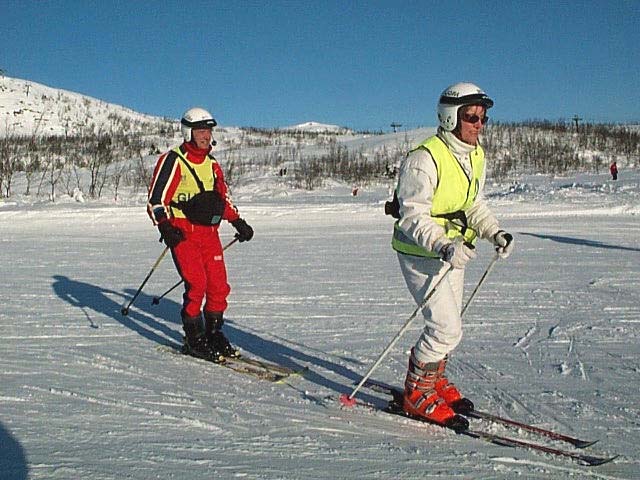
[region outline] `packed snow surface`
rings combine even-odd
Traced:
[[[503,227],[515,235],[515,252],[495,266],[465,315],[463,341],[450,359],[449,376],[479,408],[585,439],[601,440],[588,451],[621,457],[602,467],[584,467],[570,460],[490,444],[358,406],[342,408],[337,397],[350,391],[415,309],[389,245],[392,221],[382,213],[389,185],[361,188],[358,196],[351,196],[351,186],[335,184],[314,192],[289,191],[271,196],[247,183],[233,192],[236,204],[256,233],[252,241],[230,247],[225,254],[232,290],[225,329],[230,339],[248,355],[294,367],[309,367],[308,375],[275,385],[163,350],[162,346],[181,342],[180,288],[153,306],[152,301],[179,280],[169,256],[163,259],[126,317],[119,310],[130,300],[163,249],[139,199],[123,206],[61,198],[56,203],[30,204],[24,200],[0,203],[2,283],[0,321],[0,479],[199,479],[206,478],[297,479],[553,478],[640,479],[640,292],[640,172],[626,170],[615,183],[603,175],[524,178],[512,185],[488,185],[488,198]],[[422,329],[419,318],[372,376],[401,386],[409,349]],[[494,255],[485,241],[467,273],[467,297]],[[475,427],[532,440],[540,439],[512,429],[474,422]],[[357,399],[384,406],[385,396],[362,389]],[[232,240],[234,229],[223,224],[220,235],[225,243]]]

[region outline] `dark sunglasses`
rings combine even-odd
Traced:
[[[462,120],[468,123],[474,124],[478,122],[479,120],[483,125],[485,124],[489,121],[489,117],[487,116],[482,117],[482,118],[475,114],[471,115],[465,113],[461,116]]]

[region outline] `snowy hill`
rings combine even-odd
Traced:
[[[160,124],[170,131],[178,132],[180,122],[176,119],[169,119],[143,114],[122,106],[112,104],[84,95],[43,85],[32,81],[2,76],[0,80],[0,137],[10,134],[28,136],[63,135],[89,131],[108,131],[114,124],[134,132],[144,132],[150,129],[156,130]],[[301,124],[285,127],[279,130],[286,132],[343,135],[353,133],[349,128],[309,121]],[[244,133],[237,127],[222,127],[218,129],[222,134],[223,140],[232,145],[237,144],[237,139]]]
[[[158,137],[153,143],[163,147],[180,142],[179,121],[142,114],[121,106],[107,103],[101,100],[76,93],[50,87],[26,80],[0,76],[0,137],[14,135],[26,137],[59,136],[109,132],[134,133]],[[298,155],[303,157],[314,156],[326,151],[329,145],[337,143],[352,151],[362,151],[366,156],[384,148],[393,149],[406,141],[407,134],[371,135],[356,135],[352,130],[340,126],[310,121],[278,129],[268,129],[219,125],[215,130],[216,153],[222,157],[235,156],[242,150],[241,162],[253,164],[264,162],[279,155],[286,149],[296,149]],[[418,133],[409,133],[409,137],[414,138],[423,132]]]
[[[82,151],[85,140],[74,138],[88,134],[106,134],[115,133],[126,137],[136,132],[137,149],[113,143],[112,163],[102,169],[105,180],[103,192],[127,203],[127,191],[132,192],[133,201],[143,201],[146,185],[132,183],[132,178],[145,178],[155,162],[158,153],[181,141],[178,121],[144,115],[123,107],[75,93],[49,87],[25,80],[2,77],[0,81],[0,138],[10,135],[23,138],[22,150],[11,150],[13,157],[7,164],[18,166],[1,172],[0,183],[5,195],[22,204],[32,202],[45,195],[47,200],[55,198],[60,202],[60,194],[70,196],[73,190],[86,193],[94,190],[87,186],[91,174],[87,171],[85,155]],[[293,170],[305,162],[323,161],[324,156],[338,148],[355,159],[374,159],[392,165],[405,154],[409,138],[414,140],[426,133],[420,130],[404,134],[372,135],[357,134],[346,128],[311,121],[280,129],[266,129],[250,127],[219,126],[214,130],[215,146],[214,154],[227,168],[228,179],[241,188],[248,184],[261,183],[261,196],[270,196],[299,189],[304,182]],[[55,135],[76,144],[60,146],[60,150],[69,153],[72,163],[62,163],[58,170],[66,186],[55,191],[42,189],[42,176],[32,191],[30,183],[35,176],[25,172],[33,158],[45,156],[47,145],[40,141],[35,147],[28,142],[31,137],[41,138]],[[124,183],[116,195],[110,177],[115,172],[127,172]],[[289,176],[276,182],[274,176],[279,170],[288,171]],[[251,196],[257,195],[257,189],[252,189]],[[29,196],[20,196],[24,192],[29,192]]]
[[[32,81],[4,76],[0,76],[0,137],[7,134],[28,135],[63,135],[80,131],[91,125],[96,130],[100,128],[107,129],[116,119],[120,123],[126,123],[135,131],[141,131],[151,125],[156,126],[159,122],[171,124],[177,130],[179,124],[177,119],[166,119],[137,112],[125,107],[105,102],[101,100],[77,93],[46,86]],[[340,126],[310,121],[300,124],[284,127],[281,131],[342,134],[352,133],[350,129]],[[227,131],[239,134],[233,127],[227,127]]]
[[[316,122],[311,121],[300,124],[286,127],[283,128],[283,130],[288,130],[308,132],[312,132],[325,133],[329,132],[340,133],[348,133],[352,131],[345,127],[341,127],[336,125],[324,124]]]
[[[160,128],[169,129],[178,122],[139,113],[124,107],[107,103],[97,99],[76,93],[46,86],[35,82],[7,77],[0,77],[0,137],[9,134],[25,136],[38,136],[76,134],[80,132],[93,133],[109,131],[113,129],[141,132],[155,131]]]

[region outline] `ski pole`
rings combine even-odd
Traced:
[[[184,280],[181,279],[175,284],[161,295],[158,297],[154,297],[152,300],[152,304],[155,305],[159,304],[160,300],[163,298],[176,288],[182,284]]]
[[[499,253],[496,253],[482,276],[480,280],[471,294],[465,305],[462,310],[460,316],[462,317],[474,298],[480,287],[483,283],[497,261],[500,257]]]
[[[124,316],[128,315],[130,307],[141,292],[144,286],[147,282],[161,261],[169,250],[169,247],[165,247],[164,249],[156,261],[148,274],[136,292],[133,297],[126,306],[122,305],[121,312]]]
[[[154,297],[152,300],[152,304],[154,305],[158,305],[161,299],[163,298],[180,285],[185,281],[181,279],[174,285],[158,297]],[[236,242],[238,241],[238,237],[235,237],[234,239],[224,246],[222,250],[224,251]]]
[[[436,290],[453,268],[452,266],[449,266],[447,270],[443,273],[412,314],[406,321],[404,325],[370,368],[360,382],[354,389],[350,395],[342,394],[340,397],[340,401],[343,405],[350,406],[355,405],[354,397],[358,391],[367,380],[404,333],[421,310],[425,307],[436,291]]]

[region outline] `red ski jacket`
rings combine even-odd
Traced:
[[[191,180],[192,173],[184,166],[179,154],[173,149],[161,155],[155,167],[149,190],[147,212],[155,225],[176,216],[171,206],[171,202],[177,200],[176,193],[182,181],[181,191],[184,192],[185,185],[189,184],[193,194],[200,193],[193,181],[188,182],[187,178]],[[197,148],[186,142],[179,146],[179,151],[186,160],[195,165],[200,165],[204,162],[210,162],[213,173],[213,186],[225,203],[222,219],[232,222],[240,217],[230,198],[222,169],[214,157],[210,155],[211,147],[205,150]]]

